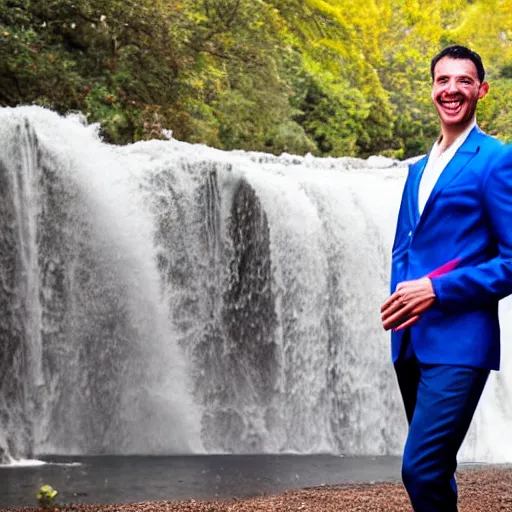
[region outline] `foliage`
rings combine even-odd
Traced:
[[[106,142],[119,143],[162,137],[162,129],[170,130],[176,138],[222,148],[337,156],[383,154],[403,158],[425,152],[438,132],[437,118],[430,100],[429,60],[440,49],[450,43],[468,44],[481,54],[488,70],[491,92],[481,103],[478,122],[488,132],[509,140],[512,126],[512,5],[510,0],[440,0],[424,3],[412,0],[98,0],[0,0],[0,106],[37,103],[62,112],[81,110],[91,122],[100,122]]]
[[[57,491],[53,489],[50,485],[45,484],[41,486],[37,493],[36,497],[38,502],[39,507],[44,509],[53,508],[55,499],[58,493]]]

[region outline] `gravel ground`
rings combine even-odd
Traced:
[[[379,484],[362,484],[319,487],[285,492],[281,494],[241,500],[217,501],[199,501],[189,500],[182,502],[162,501],[112,505],[87,505],[69,506],[59,509],[74,512],[188,512],[252,512],[256,511],[285,512],[411,512],[411,508],[403,487],[398,483],[383,483]],[[459,512],[485,512],[512,511],[512,468],[484,470],[465,470],[458,475],[459,495]],[[0,509],[0,512],[11,511],[35,512],[41,509],[24,507],[16,509]]]

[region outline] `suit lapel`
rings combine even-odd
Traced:
[[[428,214],[440,193],[466,166],[478,152],[480,148],[480,144],[481,132],[477,126],[470,133],[465,141],[452,158],[439,177],[429,197],[421,215],[416,225],[416,230],[422,224],[423,220]],[[419,215],[418,202],[418,196],[419,184],[422,176],[420,172],[415,188],[415,192],[416,210]]]
[[[427,164],[430,152],[416,164],[415,172],[413,175],[412,188],[412,192],[410,196],[410,201],[409,210],[411,218],[411,226],[415,227],[417,224],[420,217],[419,208],[419,198],[418,200],[419,192],[419,185],[425,168]]]

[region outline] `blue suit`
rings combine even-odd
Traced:
[[[392,333],[392,356],[409,423],[409,432],[404,453],[402,476],[415,511],[457,511],[457,498],[454,476],[457,453],[466,434],[490,370],[500,368],[500,332],[498,314],[498,300],[512,293],[512,150],[475,127],[439,177],[421,215],[418,208],[418,191],[427,156],[410,166],[400,208],[392,256],[391,292],[399,282],[420,278],[449,261],[459,259],[455,270],[431,279],[436,297],[433,306],[422,315],[417,323],[407,329]]]

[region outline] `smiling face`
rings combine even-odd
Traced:
[[[467,127],[474,117],[478,100],[482,98],[487,94],[489,87],[487,82],[480,82],[475,64],[470,59],[455,59],[448,57],[444,57],[435,64],[432,91],[432,98],[441,122],[442,130],[457,131],[461,132]]]

